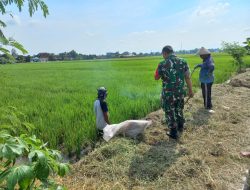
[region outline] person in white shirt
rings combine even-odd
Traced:
[[[101,137],[103,134],[103,130],[106,126],[110,124],[108,110],[108,106],[106,102],[106,98],[108,93],[107,94],[107,89],[105,87],[101,87],[97,89],[97,94],[98,96],[94,103],[94,112],[96,116],[96,124],[98,137]]]
[[[152,124],[152,121],[142,120],[127,120],[120,123],[115,124],[111,124],[109,120],[108,107],[106,100],[107,94],[107,90],[105,87],[101,87],[97,89],[97,94],[98,96],[94,103],[94,112],[96,117],[96,121],[97,135],[98,139],[102,137],[105,141],[108,141],[115,136],[122,134],[129,137],[136,138],[138,134],[139,134],[143,133],[144,129],[145,129]]]

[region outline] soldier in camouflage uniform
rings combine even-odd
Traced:
[[[162,98],[163,102],[162,105],[164,112],[165,110],[165,115],[166,121],[170,130],[168,134],[171,138],[178,139],[178,131],[182,133],[184,122],[185,122],[183,114],[184,102],[184,98],[186,94],[185,85],[185,81],[188,87],[189,91],[188,90],[189,97],[193,97],[192,84],[190,79],[190,75],[189,68],[186,61],[183,59],[179,58],[173,54],[173,50],[171,46],[165,46],[162,51],[162,55],[165,60],[159,63],[158,67],[155,73],[155,80],[162,79]]]

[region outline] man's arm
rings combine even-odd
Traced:
[[[109,116],[108,112],[103,112],[104,118],[104,119],[108,125],[109,123],[110,125]]]
[[[108,125],[109,124],[110,124],[108,111],[108,107],[106,102],[104,101],[100,101],[101,108],[103,113],[104,119]]]
[[[154,76],[155,80],[159,80],[160,78],[160,76],[158,70],[159,66],[158,64],[157,70],[156,68],[155,75]]]
[[[198,67],[202,67],[202,64],[197,64],[196,66],[195,64],[194,70],[198,68]]]
[[[192,84],[190,74],[189,68],[187,63],[186,62],[185,60],[184,62],[184,66],[185,74],[184,72],[185,80],[185,81],[187,85],[189,90],[188,93],[188,94],[191,99],[194,95],[192,89]]]
[[[189,90],[188,93],[188,94],[191,99],[194,95],[193,91],[192,90],[192,83],[190,77],[190,75],[188,74],[186,75],[185,76],[185,80],[187,84]]]

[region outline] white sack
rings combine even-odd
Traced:
[[[103,137],[105,141],[108,141],[115,136],[119,134],[122,134],[129,137],[135,138],[138,134],[143,133],[146,128],[152,124],[152,121],[142,120],[128,120],[118,124],[106,125],[102,132],[104,132]]]

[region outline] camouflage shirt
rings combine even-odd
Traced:
[[[173,55],[168,56],[168,58],[158,64],[158,73],[162,80],[162,94],[163,98],[170,97],[168,96],[173,96],[177,99],[183,98],[186,94],[185,85],[185,75],[189,75],[189,68],[186,61],[172,54]]]

